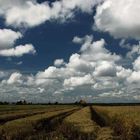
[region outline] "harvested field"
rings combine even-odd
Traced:
[[[34,105],[36,106],[30,105],[15,106],[10,107],[10,106],[2,106],[7,109],[0,109],[0,123],[1,121],[0,130],[0,140],[139,140],[140,132],[140,106],[88,106],[84,107],[77,105]],[[10,110],[11,107],[14,110]]]

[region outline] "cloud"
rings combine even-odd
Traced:
[[[74,10],[72,9],[78,8],[82,10],[84,12],[90,12],[88,13],[92,12],[94,6],[102,1],[103,0],[87,0],[85,4],[85,2],[82,1],[84,0],[63,0],[61,1],[65,9],[69,9]]]
[[[131,75],[132,71],[131,69],[126,69],[121,66],[118,66],[117,69],[117,73],[116,74],[119,79],[123,80],[127,78]]]
[[[79,74],[82,73],[86,73],[91,71],[92,68],[93,70],[94,64],[88,63],[87,62],[87,61],[81,58],[81,55],[77,54],[72,54],[69,60],[69,62],[70,63],[66,64],[67,68],[71,70],[73,72],[78,72]]]
[[[0,50],[3,49],[7,49],[14,45],[15,41],[23,36],[22,35],[20,32],[16,32],[10,29],[0,29]]]
[[[15,64],[17,65],[22,65],[23,63],[23,61],[20,61]]]
[[[65,101],[70,95],[71,99],[76,99],[85,98],[86,96],[91,102],[92,97],[98,101],[104,100],[108,101],[112,100],[113,102],[116,97],[118,101],[126,100],[131,97],[134,102],[135,100],[134,96],[136,96],[140,93],[138,92],[133,95],[133,89],[135,89],[136,85],[131,85],[132,80],[130,80],[132,76],[135,71],[133,69],[125,68],[118,62],[122,60],[120,56],[116,54],[112,54],[105,46],[107,45],[104,39],[101,39],[97,41],[94,41],[94,37],[90,35],[86,35],[86,36],[81,38],[76,36],[73,40],[74,44],[75,43],[81,44],[80,52],[71,55],[67,64],[65,61],[65,65],[59,67],[53,66],[48,67],[45,71],[38,72],[33,79],[33,83],[44,88],[47,93],[55,96],[62,97]],[[109,93],[107,97],[101,93]],[[90,99],[88,97],[90,94]]]
[[[140,13],[140,1],[138,0],[117,0],[105,0],[103,3],[103,4],[98,5],[96,15],[94,16],[95,24],[96,29],[97,29],[104,32],[108,32],[113,36],[116,38],[131,38],[140,39],[140,15],[137,13]]]
[[[81,44],[83,41],[83,39],[77,36],[75,36],[72,41],[74,43]]]
[[[22,75],[20,73],[16,72],[15,72],[11,74],[9,78],[6,82],[8,83],[6,84],[13,84],[18,83],[22,84],[22,80],[21,79]],[[3,82],[4,82],[4,81],[3,80]]]
[[[47,21],[52,21],[56,20],[59,22],[66,22],[70,19],[75,17],[76,13],[80,11],[84,13],[93,14],[93,8],[97,5],[96,13],[94,17],[94,29],[109,33],[116,38],[124,38],[120,43],[120,46],[128,50],[125,58],[108,50],[106,46],[108,45],[104,39],[95,40],[92,35],[87,35],[83,37],[74,36],[72,42],[82,46],[79,51],[80,52],[72,54],[67,63],[62,59],[56,59],[54,62],[54,66],[50,66],[43,71],[40,71],[35,74],[22,74],[19,72],[10,72],[0,71],[0,98],[4,100],[12,100],[27,99],[28,101],[41,102],[45,102],[50,100],[73,101],[83,98],[92,101],[115,101],[125,101],[130,99],[135,102],[139,96],[140,76],[140,45],[138,44],[134,45],[126,44],[125,38],[128,38],[140,39],[140,22],[139,9],[140,2],[137,0],[117,0],[87,0],[86,2],[82,0],[63,0],[51,2],[46,1],[46,2],[39,3],[35,0],[13,0],[12,2],[8,0],[6,1],[0,1],[0,16],[4,18],[5,22],[8,27],[22,28],[23,27],[28,28],[37,26]],[[28,44],[16,46],[15,42],[23,36],[20,32],[14,31],[10,29],[0,29],[0,56],[7,57],[20,57],[26,54],[35,54],[36,50],[32,44]],[[125,59],[130,60],[132,67],[127,68],[121,63]],[[19,61],[19,65],[23,62]]]
[[[30,27],[38,25],[49,19],[50,19],[50,9],[48,5],[48,3],[39,4],[35,4],[30,1],[26,2],[26,3],[25,7],[13,7],[7,11],[6,18],[6,23],[7,25],[20,26],[28,26]]]
[[[106,61],[104,60],[111,61],[118,61],[122,58],[120,56],[115,54],[116,53],[112,54],[109,50],[108,51],[105,47],[106,44],[104,39],[101,39],[97,41],[93,41],[93,37],[91,36],[85,36],[85,38],[86,38],[84,43],[82,45],[80,50],[82,50],[80,51],[85,53],[82,53],[81,57],[86,60],[91,61],[98,61],[102,60]]]
[[[132,59],[139,55],[140,55],[140,44],[136,45],[131,45],[127,44],[126,49],[127,47],[130,51],[129,50],[127,54],[126,54],[128,58]]]
[[[139,87],[139,84],[140,84],[140,55],[134,60],[134,62],[133,62],[133,70],[130,75],[127,78],[128,83],[130,83],[130,84],[136,84],[137,85],[136,88]],[[138,84],[138,85],[137,84]]]
[[[54,61],[54,65],[57,67],[59,67],[65,64],[64,60],[62,59],[57,59]]]
[[[5,1],[1,0],[0,3],[0,15],[4,15],[8,9],[9,9],[14,6],[18,7],[21,6],[25,5],[26,2],[30,0],[23,0],[25,1],[21,0],[14,0],[10,1],[12,0],[7,0]],[[29,1],[36,2],[36,0],[35,0],[31,0]]]
[[[80,44],[82,44],[81,51],[83,51],[87,49],[89,46],[90,48],[90,45],[93,39],[93,36],[91,35],[86,35],[86,36],[82,38],[75,36],[73,39],[73,43]],[[103,44],[106,42],[102,42]]]
[[[115,76],[116,76],[116,70],[117,72],[115,64],[111,63],[107,61],[103,61],[99,63],[98,63],[96,67],[95,68],[94,75],[99,76],[112,76],[110,77]]]
[[[129,83],[140,83],[140,71],[135,72],[137,71],[132,72],[132,74],[127,78],[129,79],[127,79]]]
[[[103,0],[87,0],[86,3],[82,0],[62,0],[49,3],[50,2],[46,1],[42,3],[37,3],[37,1],[33,0],[27,0],[23,2],[22,0],[14,0],[12,5],[9,1],[7,2],[1,2],[0,5],[1,3],[0,9],[1,7],[0,13],[5,19],[7,25],[11,25],[15,27],[33,27],[41,24],[47,21],[55,20],[59,20],[61,22],[65,22],[67,19],[72,18],[75,16],[75,11],[79,10],[83,12],[90,13],[92,13],[93,9],[94,5],[95,6]],[[7,4],[8,2],[8,6]]]
[[[9,57],[20,57],[24,55],[25,54],[35,54],[36,52],[36,51],[33,45],[31,44],[21,45],[14,47],[15,44],[17,40],[18,39],[22,38],[23,35],[19,32],[16,32],[10,29],[0,29],[0,56]]]
[[[0,70],[0,80],[7,77],[9,74],[7,71],[4,71]]]
[[[140,71],[140,55],[134,62],[133,64],[134,70],[139,71]]]
[[[34,45],[28,44],[24,45],[20,45],[15,47],[16,48],[6,49],[0,50],[0,56],[9,57],[20,57],[24,55],[25,54],[35,54],[36,52],[35,48],[32,46]]]
[[[136,98],[139,94],[139,89],[138,89],[140,81],[139,74],[140,76],[139,70],[136,66],[135,62],[139,60],[139,57],[134,61],[132,69],[128,68],[124,68],[119,62],[122,58],[117,54],[113,54],[106,48],[106,44],[104,39],[102,39],[95,41],[93,36],[87,35],[81,38],[79,37],[74,37],[81,41],[75,42],[82,45],[81,46],[79,53],[72,54],[67,63],[62,59],[55,59],[54,66],[50,66],[43,71],[40,71],[35,74],[36,75],[22,74],[19,72],[14,72],[7,77],[3,77],[0,84],[0,88],[2,93],[6,93],[3,98],[7,95],[14,94],[16,93],[16,98],[19,99],[23,98],[29,101],[38,102],[56,101],[56,100],[60,101],[65,102],[75,101],[81,99],[85,99],[91,102],[93,101],[103,101],[107,102],[119,101],[128,101],[129,98],[132,101],[136,101]],[[8,97],[12,100],[16,99],[10,96]]]
[[[106,92],[99,95],[101,97],[110,97],[111,96],[116,97],[120,97],[121,94],[125,94],[121,91],[117,92],[112,92],[114,91],[110,92],[112,91],[108,92]]]
[[[70,87],[68,86],[73,87],[80,86],[89,84],[93,84],[94,82],[94,80],[91,75],[86,75],[83,77],[70,77],[69,79],[65,79],[64,82],[64,86],[68,87],[66,86]]]

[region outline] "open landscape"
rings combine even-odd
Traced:
[[[73,104],[69,105],[0,105],[0,139],[3,140],[140,140],[140,105],[130,106],[126,105],[120,106],[114,105],[116,106],[108,105],[89,105]]]
[[[140,0],[0,0],[0,140],[140,140]]]

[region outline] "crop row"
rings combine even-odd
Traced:
[[[139,140],[140,138],[140,106],[127,106],[113,107],[108,106],[104,107],[94,106],[94,108],[100,115],[106,123],[107,124],[114,130],[116,136],[119,136],[119,139],[124,140]]]
[[[8,122],[1,126],[0,127],[0,135],[1,139],[6,140],[13,140],[11,139],[17,140],[15,139],[19,140],[19,139],[21,140],[28,136],[29,135],[31,135],[35,133],[35,135],[38,131],[38,127],[39,129],[40,124],[44,124],[40,122],[43,122],[49,120],[51,117],[59,115],[63,113],[68,112],[74,109],[77,109],[73,107],[70,107],[66,109],[61,110],[63,109],[61,109],[56,111],[56,110],[51,112],[43,113],[45,114],[40,114],[28,117],[15,120],[11,121]]]
[[[27,116],[13,120],[7,122],[0,126],[0,136],[1,140],[140,140],[140,107],[136,106],[131,107],[123,106],[118,107],[100,106],[90,106],[85,107],[73,106],[52,106],[45,109],[37,110],[39,114],[34,114]],[[11,114],[7,114],[7,116]]]

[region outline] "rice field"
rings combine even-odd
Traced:
[[[91,106],[71,105],[0,105],[0,140],[140,140],[140,106],[99,106],[95,105]]]

